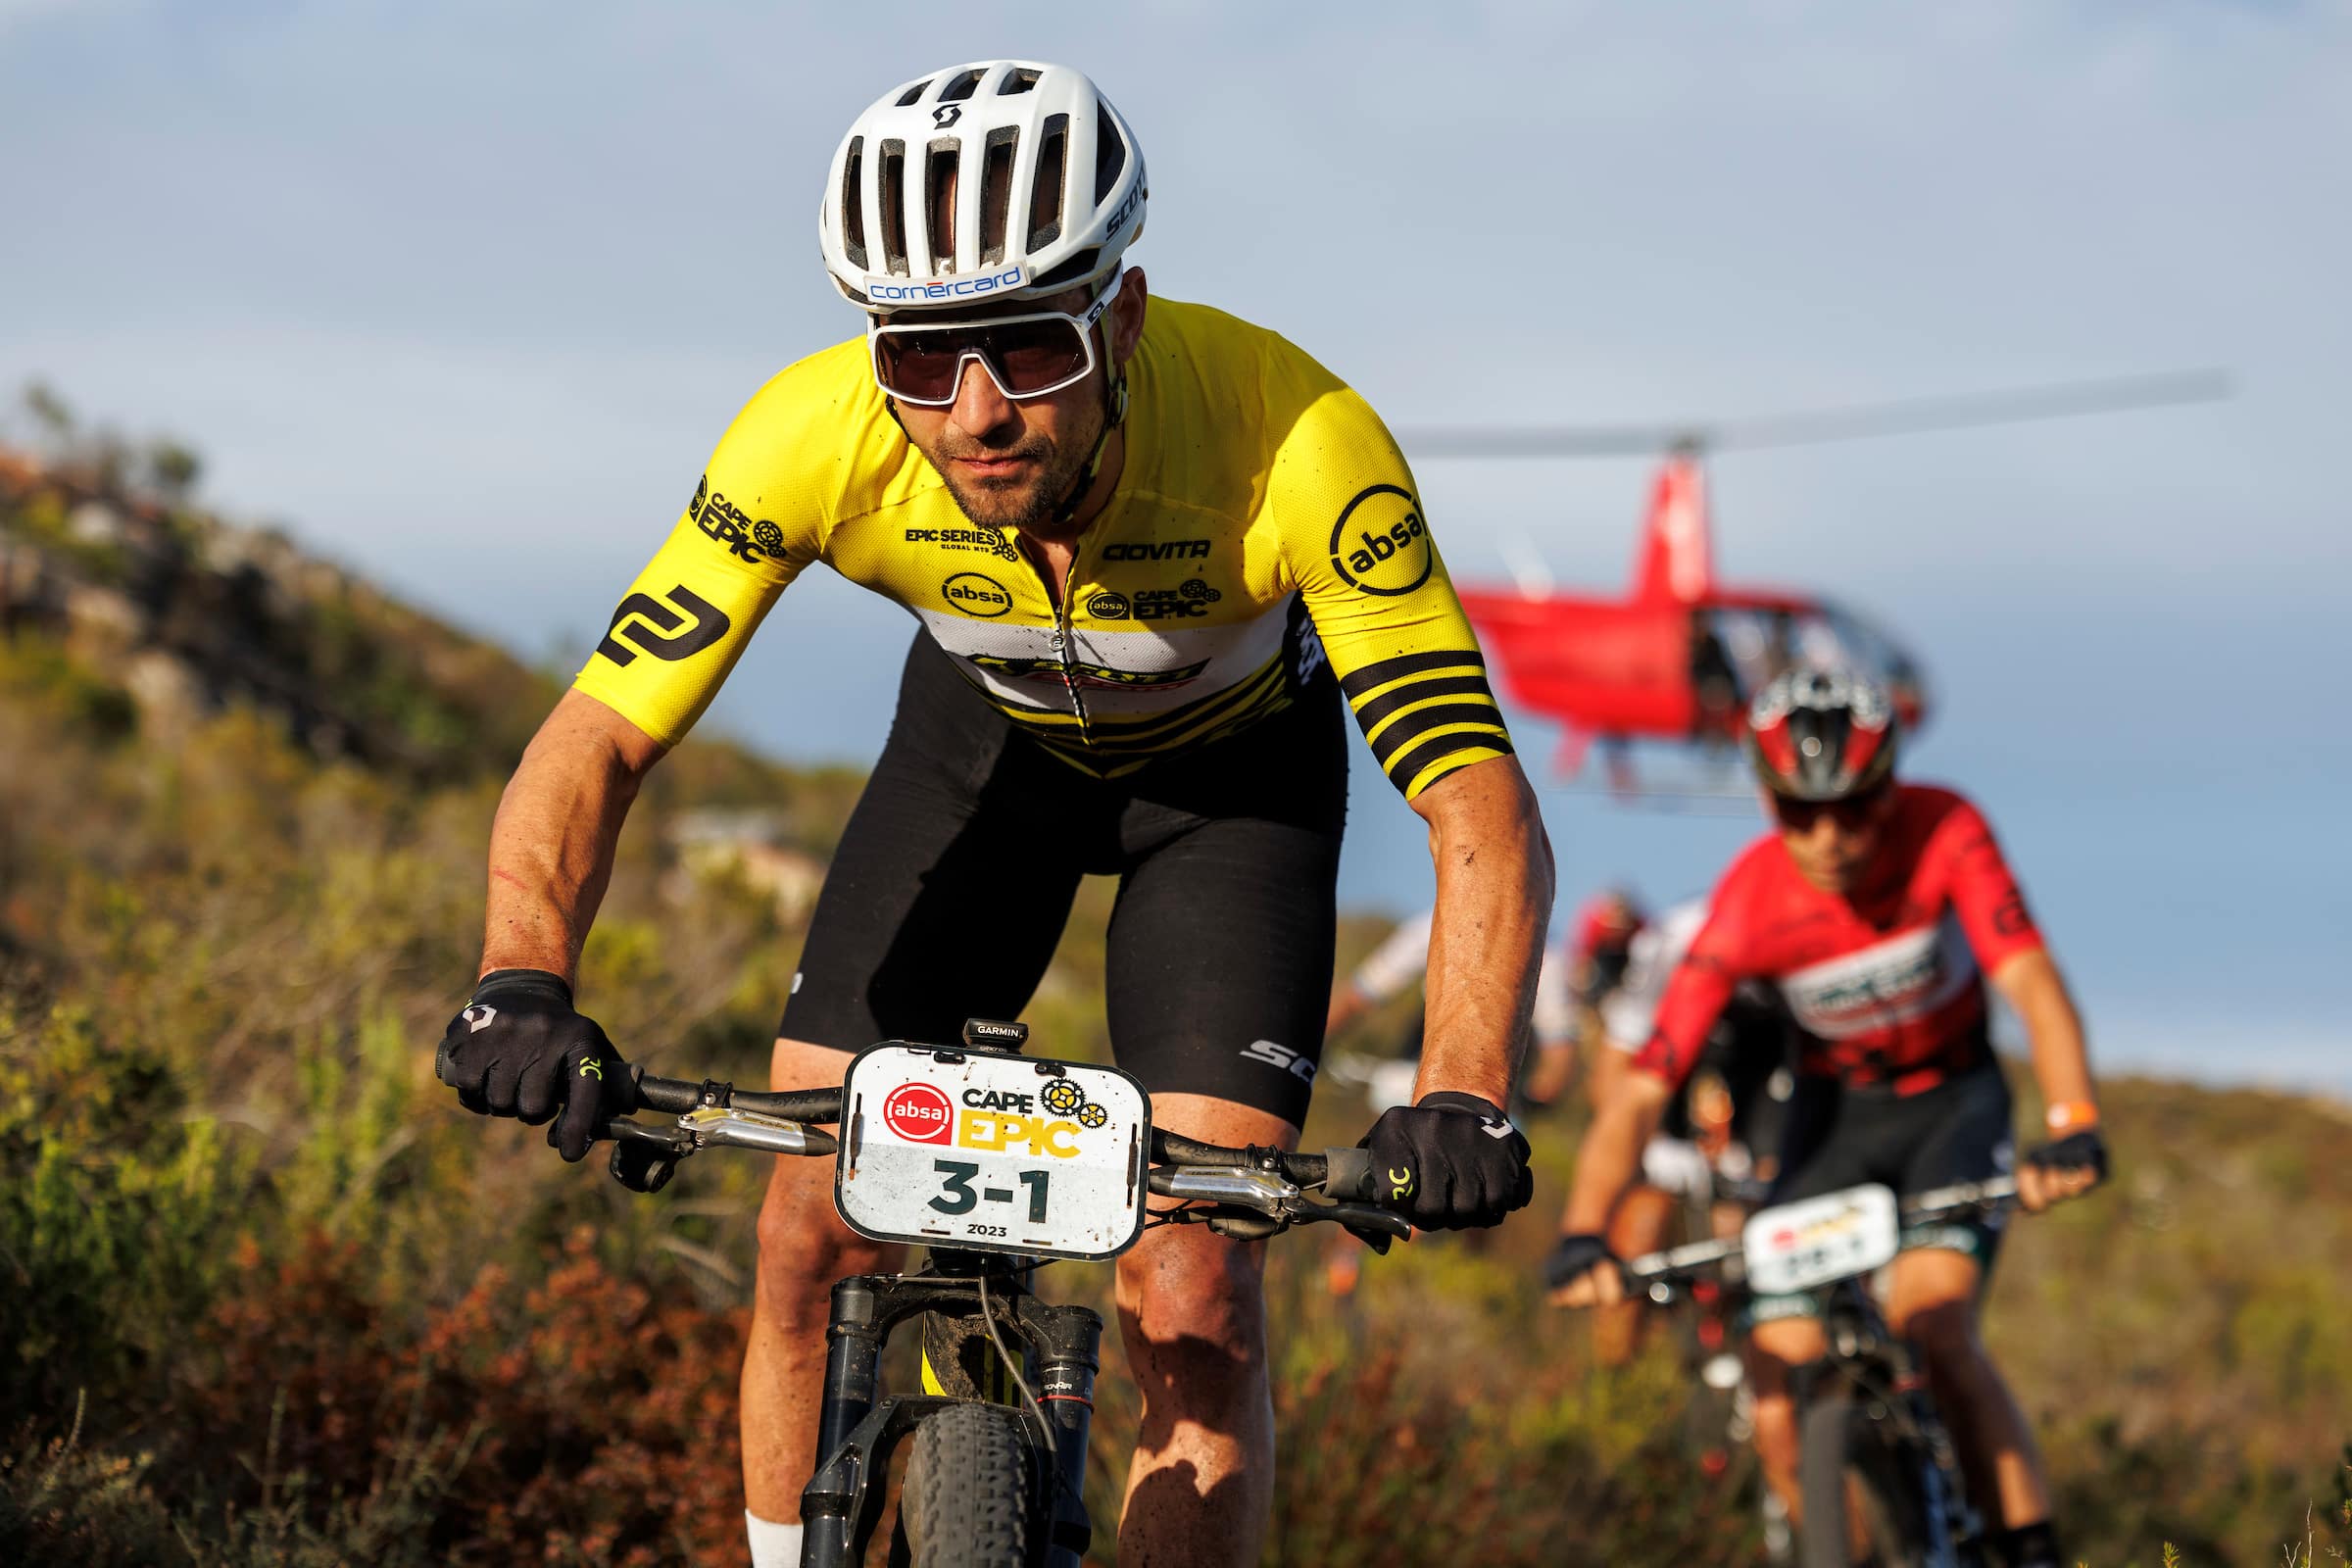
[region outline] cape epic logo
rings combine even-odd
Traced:
[[[1429,578],[1434,564],[1434,552],[1414,496],[1398,486],[1381,483],[1361,490],[1343,510],[1329,539],[1331,564],[1342,578],[1364,593],[1386,597],[1408,595]]]
[[[904,1140],[924,1144],[948,1144],[954,1135],[955,1109],[946,1092],[928,1083],[910,1081],[893,1090],[884,1101],[882,1114],[885,1127]]]

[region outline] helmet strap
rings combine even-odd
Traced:
[[[1129,405],[1129,389],[1122,369],[1114,361],[1107,314],[1099,326],[1104,365],[1104,419],[1086,464],[1051,515],[1056,530],[1070,523],[1099,477],[1102,458],[1111,433],[1123,423]]]

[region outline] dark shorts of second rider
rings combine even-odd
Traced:
[[[966,1016],[1017,1018],[1046,973],[1084,874],[1120,878],[1105,943],[1107,1022],[1116,1061],[1152,1092],[1214,1095],[1302,1123],[1317,1060],[1334,958],[1336,873],[1346,815],[1347,728],[1336,681],[1320,670],[1289,708],[1233,736],[1111,780],[1095,777],[1049,754],[981,698],[927,634],[918,633],[906,662],[894,727],[828,869],[780,1029],[783,1036],[852,1053],[884,1039],[953,1044]],[[1040,1039],[1031,1049],[1054,1055],[1057,1043]]]
[[[1925,1091],[1901,1096],[1883,1086],[1839,1086],[1835,1080],[1802,1076],[1788,1109],[1782,1172],[1766,1201],[1775,1205],[1873,1182],[1890,1187],[1900,1199],[1942,1186],[1986,1180],[2013,1169],[2012,1097],[2000,1067],[1987,1052],[1981,1063]],[[1976,1220],[1903,1229],[1903,1249],[1941,1248],[1965,1253],[1980,1265],[1980,1291],[1990,1276],[2002,1231],[1998,1212]],[[1817,1307],[1811,1296],[1759,1296],[1747,1308],[1753,1321],[1811,1314]]]

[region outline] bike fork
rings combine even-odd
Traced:
[[[803,1568],[852,1568],[854,1544],[863,1534],[852,1513],[858,1489],[833,1474],[850,1437],[872,1411],[877,1397],[880,1354],[888,1327],[881,1320],[872,1280],[858,1276],[838,1282],[832,1290],[828,1351],[817,1448],[820,1473],[804,1491],[801,1507],[804,1526]]]
[[[1067,1308],[1041,1313],[1033,1320],[1039,1339],[1034,1364],[1039,1386],[1037,1396],[1051,1432],[1056,1475],[1053,1494],[1048,1562],[1051,1568],[1078,1568],[1091,1543],[1091,1524],[1083,1498],[1102,1322],[1093,1312]]]

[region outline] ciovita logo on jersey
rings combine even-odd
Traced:
[[[1361,592],[1384,597],[1403,596],[1419,588],[1430,577],[1436,557],[1416,499],[1408,491],[1392,484],[1375,484],[1360,491],[1340,514],[1329,540],[1330,561],[1338,575]]]

